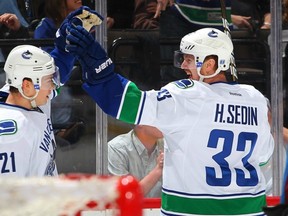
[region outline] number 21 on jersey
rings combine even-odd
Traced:
[[[0,162],[1,174],[5,173],[16,172],[15,159],[15,153],[13,152],[9,153],[11,154],[5,153],[0,153]]]

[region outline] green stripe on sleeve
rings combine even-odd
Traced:
[[[128,123],[130,123],[134,124],[136,120],[140,103],[141,101],[142,95],[142,91],[138,89],[138,87],[132,82],[131,81],[125,93],[123,105],[122,105],[120,114],[119,119]]]

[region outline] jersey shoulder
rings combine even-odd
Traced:
[[[19,131],[20,129],[24,132],[22,133],[27,135],[27,132],[31,131],[30,133],[38,131],[37,122],[41,121],[41,118],[45,117],[46,115],[42,113],[36,111],[28,110],[24,108],[3,103],[0,103],[0,119],[1,127],[4,128],[10,128],[10,129],[14,128],[15,132]]]
[[[181,80],[174,81],[161,88],[167,91],[172,95],[176,95],[178,94],[182,96],[183,98],[187,97],[189,98],[194,97],[192,98],[196,97],[196,98],[204,96],[198,92],[207,93],[211,91],[211,86],[208,84],[203,82],[197,81],[190,79],[183,79]]]

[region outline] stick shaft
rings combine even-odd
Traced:
[[[221,10],[222,20],[224,31],[224,33],[228,35],[230,38],[231,40],[231,35],[228,21],[227,20],[226,7],[225,0],[220,0]],[[231,73],[233,77],[233,79],[237,78],[237,73],[235,61],[234,56],[234,52],[231,53],[230,63],[230,67]]]

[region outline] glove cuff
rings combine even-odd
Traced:
[[[94,80],[92,81],[86,80],[86,83],[90,85],[96,85],[102,83],[107,82],[112,79],[113,79],[116,74],[115,73],[111,73],[109,74],[108,74],[100,79]]]
[[[65,36],[61,34],[61,30],[59,28],[56,33],[56,37],[54,41],[55,41],[55,46],[60,50],[64,52],[67,52],[65,48],[66,46],[66,36]],[[61,28],[65,28],[63,27],[61,26]]]
[[[82,59],[79,59],[80,63],[81,63],[82,67],[83,80],[87,83],[92,84],[92,85],[97,84],[108,81],[109,80],[113,78],[115,74],[114,71],[114,65],[111,59],[109,58],[97,68],[93,67],[90,67],[85,64]]]

